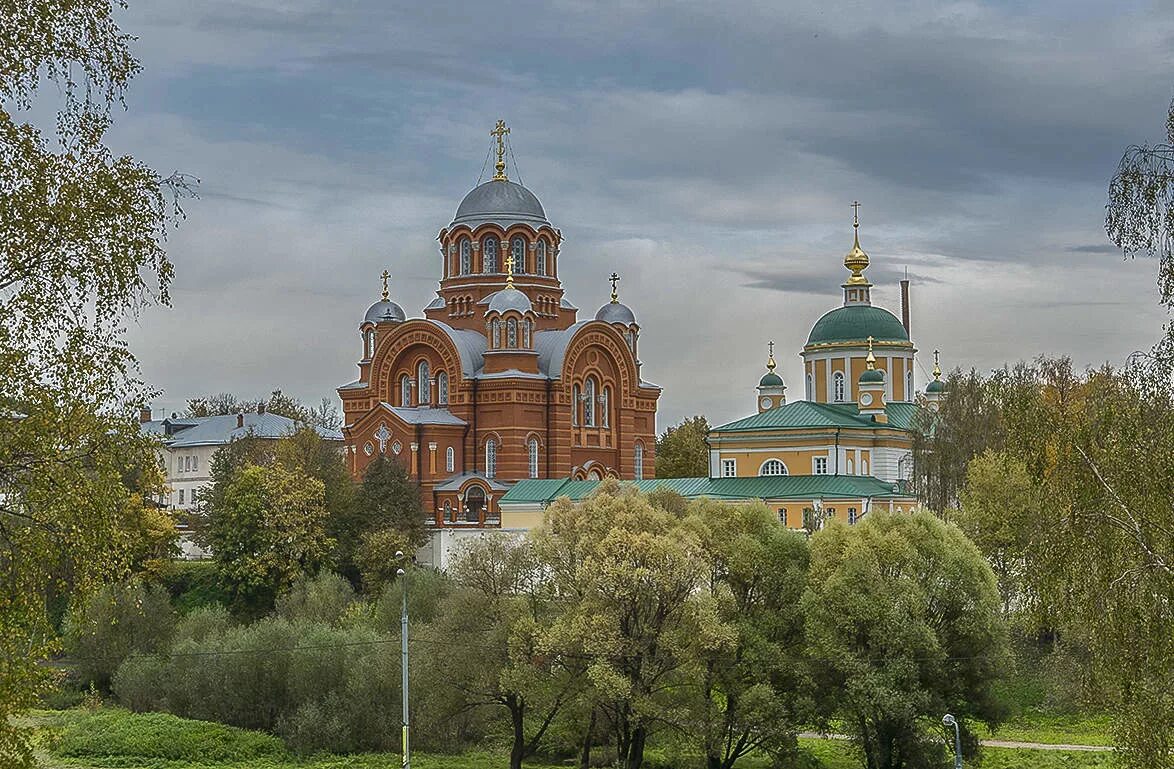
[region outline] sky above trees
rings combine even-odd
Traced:
[[[522,181],[535,191],[566,238],[560,274],[584,317],[607,300],[611,270],[642,325],[644,377],[663,385],[660,429],[698,412],[715,424],[749,413],[771,338],[792,398],[802,397],[798,351],[818,315],[841,302],[842,257],[851,244],[851,201],[861,200],[861,242],[873,259],[874,301],[898,312],[897,280],[906,266],[913,281],[913,321],[923,387],[937,347],[945,365],[986,368],[1044,352],[1071,355],[1078,364],[1115,363],[1157,341],[1167,316],[1157,303],[1154,261],[1121,262],[1102,230],[1106,185],[1126,145],[1164,137],[1174,12],[1148,3],[978,3],[750,2],[657,4],[576,2],[476,3],[326,2],[139,0],[120,19],[146,69],[133,83],[110,141],[167,174],[175,169],[201,178],[201,199],[186,204],[188,218],[167,244],[176,269],[171,308],[150,308],[130,331],[146,379],[166,391],[156,406],[179,411],[188,397],[211,390],[263,395],[276,387],[312,403],[355,377],[360,349],[356,323],[379,292],[379,271],[391,269],[393,297],[414,315],[433,297],[440,268],[435,236],[479,177],[495,120],[507,119]]]

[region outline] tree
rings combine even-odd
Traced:
[[[825,703],[826,712],[839,716],[842,727],[859,743],[869,769],[893,769],[940,765],[946,752],[939,719],[948,711],[958,718],[964,737],[964,751],[973,754],[978,744],[969,724],[976,720],[995,726],[1003,715],[993,687],[1008,660],[1005,635],[999,612],[999,597],[993,573],[973,544],[955,527],[924,511],[907,514],[873,511],[853,527],[833,522],[812,537],[810,580],[803,599],[808,645],[820,691],[834,693]]]
[[[507,534],[495,534],[474,541],[458,554],[451,574],[456,587],[445,602],[438,621],[428,631],[438,642],[430,658],[436,677],[457,690],[456,710],[483,707],[504,709],[509,714],[512,738],[510,768],[520,769],[525,759],[538,751],[547,732],[574,689],[578,687],[582,670],[580,662],[549,652],[543,639],[559,609],[530,541]]]
[[[594,704],[606,717],[623,769],[640,769],[647,740],[657,728],[674,724],[671,686],[677,673],[688,663],[697,635],[695,610],[704,562],[698,536],[670,513],[654,506],[633,488],[612,479],[603,481],[591,497],[576,505],[563,497],[548,508],[543,525],[533,533],[535,547],[556,592],[566,603],[547,637],[552,653],[586,660],[586,677]]]
[[[326,514],[323,482],[284,466],[280,461],[267,466],[249,465],[238,471],[224,490],[222,498],[207,522],[207,537],[220,572],[243,611],[253,613],[272,608],[275,598],[303,575],[314,575],[326,561],[333,544],[326,532]]]
[[[408,474],[406,466],[400,461],[379,456],[367,466],[363,480],[348,511],[332,522],[332,536],[338,541],[340,562],[343,573],[359,572],[369,590],[374,591],[393,578],[395,566],[385,555],[398,549],[411,554],[427,541],[428,535],[419,487]]]
[[[150,395],[138,380],[123,332],[126,318],[153,301],[165,302],[173,269],[161,245],[166,225],[178,214],[166,180],[130,156],[116,156],[103,144],[114,106],[139,68],[113,16],[120,3],[109,0],[3,2],[0,6],[0,261],[0,519],[0,764],[17,767],[32,765],[31,749],[10,716],[33,703],[50,673],[38,664],[57,645],[45,611],[47,591],[78,597],[102,580],[125,574],[130,558],[123,520],[132,491],[123,480],[136,467],[153,484],[154,451],[127,413]],[[33,103],[49,104],[59,95],[56,129],[49,134],[19,119]]]
[[[696,661],[686,674],[687,681],[700,683],[695,698],[690,698],[685,733],[700,736],[708,769],[729,769],[742,757],[758,750],[780,759],[795,752],[799,727],[812,714],[804,646],[803,616],[799,605],[806,582],[808,558],[806,538],[780,527],[775,516],[763,505],[734,505],[708,500],[691,502],[688,525],[699,533],[707,569],[701,595]]]
[[[1158,285],[1162,301],[1169,307],[1174,306],[1174,99],[1167,112],[1166,131],[1167,143],[1134,145],[1127,148],[1109,184],[1105,223],[1105,229],[1109,239],[1130,257],[1140,254],[1159,257]]]
[[[709,430],[709,425],[705,417],[700,415],[684,420],[679,424],[666,430],[657,440],[656,457],[656,478],[705,477],[709,474],[709,452],[706,440]]]

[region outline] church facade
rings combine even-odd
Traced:
[[[500,121],[495,131],[497,161],[493,178],[471,190],[461,201],[451,222],[439,232],[437,297],[413,318],[391,299],[385,270],[382,298],[370,306],[359,325],[359,378],[339,388],[344,414],[344,441],[350,470],[357,478],[379,454],[402,461],[420,486],[430,523],[437,529],[526,528],[533,522],[503,520],[498,501],[518,480],[564,478],[595,480],[610,477],[633,480],[654,476],[656,416],[660,387],[642,380],[639,356],[641,329],[632,310],[618,300],[617,275],[613,272],[611,301],[584,320],[567,297],[559,277],[563,238],[532,191],[506,177],[506,128]]]

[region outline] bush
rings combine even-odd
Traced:
[[[66,715],[54,753],[63,757],[133,757],[137,759],[155,759],[181,762],[206,763],[282,758],[288,755],[281,741],[269,735],[237,729],[219,724],[188,720],[162,713],[135,715],[119,709],[92,711],[75,711]]]
[[[108,688],[114,671],[130,654],[152,652],[164,645],[169,639],[175,623],[175,614],[170,604],[168,593],[162,587],[131,581],[103,587],[70,611],[65,621],[64,642],[65,650],[76,662],[79,677],[86,683],[91,683],[104,689]]]
[[[330,572],[324,572],[311,579],[304,578],[297,581],[290,590],[279,597],[276,603],[276,615],[291,621],[304,621],[335,626],[339,625],[352,605],[358,599],[350,582],[338,575]]]

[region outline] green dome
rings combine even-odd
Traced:
[[[879,369],[871,369],[863,372],[859,379],[859,383],[872,383],[876,382],[883,383],[885,379],[884,371]]]
[[[881,308],[868,305],[849,305],[834,309],[821,317],[813,327],[807,341],[807,345],[846,342],[864,342],[870,334],[876,341],[895,342],[909,342],[909,336],[900,320],[891,313]]]
[[[781,377],[772,372],[769,372],[760,379],[759,387],[783,387],[784,383]]]
[[[926,388],[926,393],[943,393],[945,388],[945,383],[939,380],[934,380]]]

